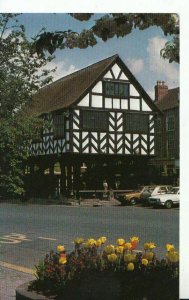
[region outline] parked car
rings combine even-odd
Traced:
[[[116,198],[122,205],[129,205],[127,204],[134,205],[140,203],[144,205],[149,205],[148,198],[151,196],[168,193],[167,192],[172,188],[172,186],[166,185],[157,185],[159,186],[153,185],[149,185],[151,186],[145,186],[139,191],[133,191],[122,194],[117,195]]]
[[[143,197],[149,197],[154,189],[156,187],[154,186],[145,186],[139,191],[133,191],[122,194],[117,195],[116,198],[122,205],[128,205],[126,204],[134,205],[141,202],[142,196],[143,194]]]
[[[171,185],[158,185],[156,186],[151,187],[153,186],[151,186],[148,190],[147,186],[141,194],[141,203],[144,205],[149,205],[149,197],[153,196],[158,195],[164,194],[169,192],[172,187]]]
[[[153,207],[162,206],[166,207],[168,209],[172,208],[175,205],[179,205],[180,197],[180,191],[179,187],[173,187],[169,192],[165,194],[161,194],[154,196],[149,197],[149,204],[153,206]]]

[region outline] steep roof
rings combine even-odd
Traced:
[[[108,58],[91,65],[64,77],[42,88],[38,92],[34,97],[29,109],[30,113],[35,113],[38,115],[44,113],[46,113],[71,106],[80,97],[85,94],[86,90],[95,82],[97,77],[109,68],[115,61],[118,56],[119,55],[115,55]]]
[[[162,111],[167,110],[178,107],[179,105],[179,87],[173,89],[169,89],[167,94],[160,100],[157,102],[156,103],[157,107]]]
[[[98,82],[99,78],[105,75],[109,68],[113,66],[116,61],[123,69],[130,81],[133,82],[138,90],[144,98],[149,106],[154,110],[160,112],[159,108],[157,107],[148,95],[134,76],[119,57],[117,54],[105,59],[100,61],[64,77],[46,86],[41,89],[34,95],[33,100],[27,110],[27,114],[34,114],[38,115],[61,109],[70,107],[70,106],[74,105],[84,97],[90,88],[94,86]]]

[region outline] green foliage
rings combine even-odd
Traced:
[[[24,193],[23,178],[23,163],[28,154],[27,147],[30,142],[32,137],[42,126],[42,121],[32,116],[28,116],[23,109],[31,102],[33,94],[40,88],[52,80],[52,76],[49,76],[49,71],[44,69],[47,63],[52,60],[52,57],[38,56],[33,47],[33,43],[26,38],[24,26],[17,26],[16,14],[1,14],[0,17],[0,194],[7,197],[15,197],[20,196]]]
[[[132,33],[133,29],[136,28],[140,30],[144,30],[152,26],[160,27],[165,35],[172,35],[173,37],[172,41],[166,44],[165,47],[161,53],[163,58],[169,59],[170,62],[179,62],[179,47],[178,43],[179,35],[179,22],[177,14],[156,14],[152,13],[150,14],[140,13],[142,14],[126,13],[112,13],[104,15],[95,21],[95,25],[88,29],[78,33],[71,30],[54,32],[44,32],[39,34],[35,39],[34,46],[39,54],[43,55],[46,50],[51,54],[57,49],[71,48],[79,48],[81,49],[90,46],[92,47],[97,44],[99,38],[105,41],[116,36],[117,38],[126,36]],[[72,13],[71,16],[79,21],[88,21],[94,15],[90,13]]]

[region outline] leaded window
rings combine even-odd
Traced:
[[[104,84],[104,95],[107,97],[117,97],[128,98],[129,94],[129,85],[126,83],[117,82],[111,81],[105,81]]]
[[[53,132],[54,138],[60,138],[64,137],[65,133],[65,122],[63,113],[58,113],[53,115]]]
[[[135,133],[148,133],[149,125],[149,116],[146,114],[143,115],[139,114],[125,114],[125,130],[126,132]]]
[[[107,129],[107,120],[108,122],[107,116],[107,112],[103,111],[89,111],[87,110],[82,112],[82,128],[85,130],[95,130],[106,131]]]

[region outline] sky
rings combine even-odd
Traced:
[[[170,63],[166,60],[160,57],[160,51],[164,46],[170,37],[164,36],[163,31],[155,26],[142,31],[141,30],[133,29],[132,33],[122,38],[115,37],[104,42],[99,38],[97,45],[83,49],[68,49],[58,50],[54,53],[55,58],[49,65],[50,68],[58,67],[54,75],[54,81],[73,72],[113,55],[118,54],[144,88],[149,95],[154,99],[154,87],[158,79],[159,80],[165,81],[169,88],[173,88],[179,86],[179,65],[176,63]],[[71,30],[79,32],[83,29],[87,29],[94,25],[94,20],[103,15],[95,13],[91,20],[81,22],[73,18],[69,15],[65,13],[24,13],[17,18],[26,28],[26,34],[30,37],[35,36],[41,29],[45,27],[47,31],[64,30],[73,29]]]

